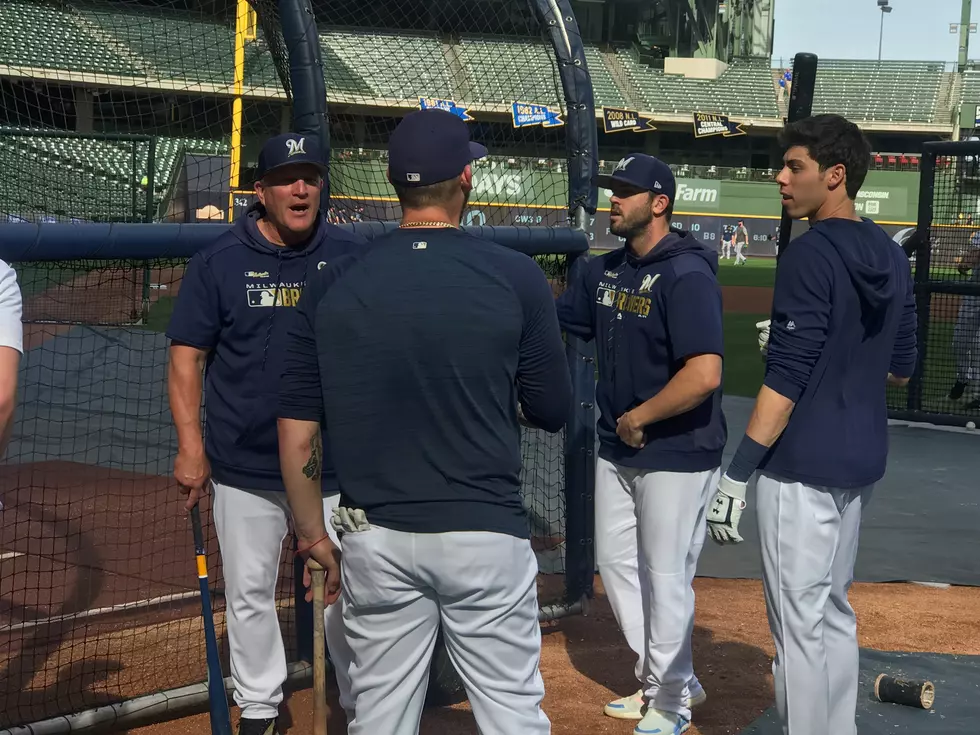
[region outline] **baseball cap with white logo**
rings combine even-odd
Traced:
[[[313,135],[302,135],[295,133],[286,133],[270,138],[263,146],[258,157],[257,178],[261,179],[271,171],[288,165],[301,164],[308,164],[317,167],[324,177],[327,173],[327,168],[322,158],[318,138]]]
[[[487,147],[470,140],[470,128],[461,118],[447,111],[435,107],[411,112],[403,118],[391,135],[389,141],[389,179],[393,183],[409,187],[425,186],[458,177],[472,161],[488,156]]]
[[[649,191],[659,195],[665,195],[673,203],[676,191],[675,179],[671,170],[667,164],[656,158],[647,154],[639,153],[629,153],[618,162],[611,174],[600,174],[596,179],[598,187],[608,189],[613,188],[614,184],[618,183]]]

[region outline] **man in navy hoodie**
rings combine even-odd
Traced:
[[[820,115],[787,125],[781,134],[785,165],[777,178],[785,208],[793,219],[809,218],[810,229],[783,251],[776,275],[765,376],[746,433],[720,483],[709,512],[709,532],[718,543],[739,543],[738,522],[745,503],[747,482],[757,469],[757,515],[762,548],[764,594],[776,652],[773,669],[778,710],[785,735],[854,735],[859,668],[855,615],[848,601],[862,511],[885,470],[888,444],[885,384],[906,385],[916,363],[916,316],[909,262],[902,248],[874,223],[856,216],[854,202],[867,172],[871,146],[856,125],[837,115]]]
[[[626,246],[589,262],[558,300],[559,321],[567,332],[596,341],[599,375],[597,388],[599,452],[595,485],[596,558],[605,589],[619,625],[638,660],[634,671],[643,688],[606,705],[604,712],[613,718],[640,720],[634,733],[679,733],[688,729],[692,708],[707,698],[693,671],[691,641],[694,619],[693,577],[706,532],[706,506],[717,483],[727,431],[720,404],[723,348],[721,294],[717,279],[718,253],[701,245],[688,233],[669,227],[676,184],[668,165],[650,156],[636,152],[620,160],[611,176],[600,177],[599,185],[611,190],[610,232],[626,239]]]
[[[168,394],[179,441],[174,475],[187,499],[185,508],[189,510],[214,486],[213,514],[222,558],[234,697],[241,710],[240,735],[273,735],[286,675],[286,657],[274,603],[283,540],[287,534],[288,505],[280,469],[277,429],[278,384],[283,370],[286,336],[298,317],[296,305],[308,279],[334,259],[356,248],[363,241],[326,222],[319,210],[324,165],[315,138],[286,133],[268,140],[260,154],[255,190],[259,201],[226,233],[188,262],[167,334],[171,341]],[[341,706],[352,715],[347,667],[349,660],[340,605],[331,605],[325,614],[327,642],[337,676]],[[340,490],[328,461],[310,469],[310,478],[319,484],[325,508],[336,507]],[[202,389],[206,395],[207,431],[204,438],[200,415]],[[329,458],[329,447],[320,454]]]

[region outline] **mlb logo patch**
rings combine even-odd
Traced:
[[[413,250],[421,250],[427,248],[427,241],[417,241],[412,244]]]
[[[275,305],[275,289],[268,288],[266,289],[247,289],[247,296],[249,307],[271,307]]]
[[[612,307],[615,302],[615,290],[604,288],[599,288],[597,291],[597,303],[607,307]]]

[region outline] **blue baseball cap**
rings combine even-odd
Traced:
[[[286,133],[271,138],[263,145],[258,159],[257,178],[261,179],[271,171],[288,165],[301,164],[309,164],[318,168],[322,175],[326,175],[327,169],[322,157],[318,140],[316,136],[293,133]]]
[[[408,113],[400,122],[389,138],[389,178],[392,183],[407,187],[427,186],[451,179],[461,174],[466,166],[474,160],[485,157],[488,153],[486,146],[471,141],[467,123],[453,113],[437,108],[429,108]]]
[[[619,183],[650,191],[655,194],[667,196],[670,201],[674,201],[676,190],[675,178],[669,166],[660,160],[647,154],[639,153],[629,153],[618,162],[611,174],[597,176],[597,183],[600,188],[611,189],[615,183]]]

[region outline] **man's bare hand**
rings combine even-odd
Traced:
[[[341,551],[328,536],[319,541],[305,543],[301,540],[298,546],[299,553],[306,559],[312,558],[323,567],[325,574],[324,605],[331,605],[339,599],[341,592]],[[304,585],[307,590],[305,599],[312,602],[312,580],[309,567],[304,566]]]
[[[643,427],[637,426],[631,413],[629,411],[618,419],[617,426],[617,434],[621,440],[629,446],[636,449],[642,449],[645,445],[645,439]]]
[[[188,496],[184,506],[185,510],[189,512],[207,493],[211,477],[211,470],[209,462],[202,448],[198,451],[179,451],[174,466],[174,477],[180,487],[181,493]]]

